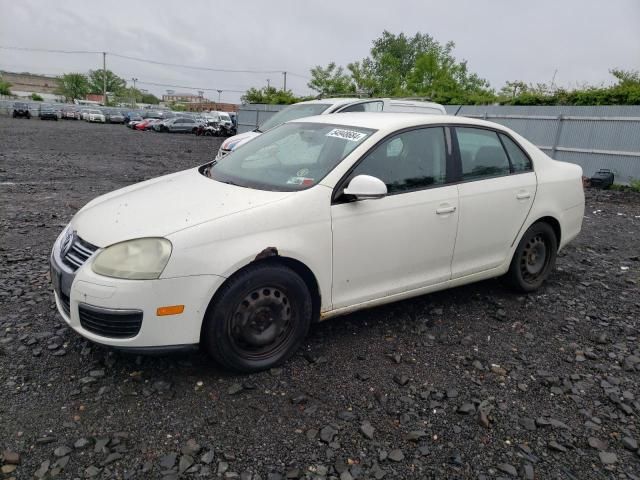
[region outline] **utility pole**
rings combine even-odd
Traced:
[[[283,73],[283,90],[286,91],[287,89],[287,72],[285,71],[281,73]]]
[[[267,85],[267,91],[270,87],[270,79],[268,78],[266,79]]]
[[[218,97],[218,103],[222,102],[221,101],[221,96],[222,90],[217,90],[219,96]]]
[[[106,52],[102,52],[103,58],[103,101],[106,106],[107,101],[106,90]]]
[[[131,105],[132,103],[132,108],[135,108],[135,94],[136,82],[139,80],[136,78],[132,78],[133,85],[132,96],[132,100]]]

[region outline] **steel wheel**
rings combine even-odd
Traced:
[[[280,348],[285,345],[292,330],[291,313],[291,306],[288,298],[279,288],[267,286],[252,291],[240,302],[232,315],[229,327],[230,340],[238,353],[246,358],[256,360],[267,358],[277,353]]]
[[[545,271],[548,261],[547,246],[542,235],[538,234],[528,240],[521,254],[520,263],[521,274],[524,280],[531,283],[536,281],[540,275]]]
[[[554,230],[547,222],[539,222],[534,224],[525,232],[516,249],[507,275],[510,284],[517,290],[524,292],[532,292],[539,288],[552,270],[556,257],[558,240]]]
[[[312,314],[312,299],[306,283],[295,271],[283,265],[265,261],[246,267],[229,278],[216,294],[207,311],[203,328],[202,339],[211,355],[223,366],[240,372],[253,372],[270,368],[283,362],[297,349],[309,330]]]

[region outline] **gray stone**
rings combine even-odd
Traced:
[[[373,439],[375,428],[368,421],[364,421],[360,427],[360,431],[365,437],[369,439]]]
[[[521,477],[525,480],[535,480],[535,474],[534,467],[530,464],[525,464],[522,468]]]
[[[79,438],[74,444],[74,448],[77,449],[82,449],[88,446],[91,442],[86,438]]]
[[[588,439],[588,443],[590,447],[597,450],[602,451],[607,450],[608,446],[607,442],[601,440],[595,437],[589,437]]]
[[[422,438],[427,436],[426,432],[423,430],[417,430],[409,432],[406,438],[408,441],[417,442]]]
[[[497,465],[497,469],[509,475],[514,477],[517,476],[517,471],[515,467],[513,465],[505,463],[504,463]]]
[[[399,449],[395,449],[391,451],[390,451],[387,457],[390,460],[395,462],[399,462],[403,460],[404,456],[403,452]]]
[[[182,448],[181,451],[184,455],[188,455],[193,456],[199,454],[202,448],[201,447],[194,439],[189,439],[186,443]]]
[[[92,465],[88,467],[87,467],[84,472],[86,478],[90,478],[95,477],[100,473],[101,469],[93,465]]]
[[[634,438],[630,437],[627,436],[622,439],[622,443],[625,448],[629,450],[634,451],[638,450],[638,443]]]
[[[98,453],[103,452],[101,453],[106,453],[107,449],[107,445],[109,441],[109,438],[102,438],[100,439],[96,439],[96,442],[94,448],[94,452]]]
[[[519,420],[519,424],[527,430],[531,431],[535,431],[537,429],[535,420],[531,418],[525,417],[521,417]]]
[[[72,452],[71,448],[65,445],[59,447],[54,450],[54,455],[57,457],[63,457],[67,455]]]
[[[553,440],[548,443],[548,447],[553,450],[560,452],[565,452],[567,451],[566,447],[565,447],[554,440]]]
[[[465,403],[459,407],[458,406],[457,412],[465,415],[470,414],[475,412],[475,407],[473,403],[466,402],[468,403]]]
[[[3,460],[5,464],[19,465],[20,463],[20,455],[17,453],[9,450],[5,450],[2,454]]]
[[[320,432],[320,437],[323,442],[327,443],[331,443],[336,434],[338,433],[336,429],[335,429],[330,425],[326,425],[328,426],[323,427]]]
[[[214,452],[212,449],[201,456],[201,462],[207,464],[207,465],[211,463],[213,461],[214,457]]]
[[[173,452],[172,452],[160,458],[159,463],[161,468],[163,469],[167,469],[171,468],[175,465],[177,458],[177,454]]]
[[[599,451],[599,457],[602,463],[606,465],[616,464],[617,460],[617,456],[615,453],[609,452],[605,452],[601,451],[600,453]]]
[[[188,469],[194,464],[194,458],[189,455],[184,455],[180,457],[179,466],[179,473],[183,473]]]

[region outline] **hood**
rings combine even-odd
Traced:
[[[126,240],[145,237],[163,237],[180,230],[277,201],[291,194],[291,192],[277,192],[257,190],[221,183],[204,176],[196,168],[161,177],[120,189],[94,199],[79,211],[72,221],[73,227],[81,238],[99,247],[103,247]]]
[[[233,136],[229,138],[223,142],[221,148],[224,150],[232,151],[239,146],[262,134],[254,131],[244,132],[244,133]]]

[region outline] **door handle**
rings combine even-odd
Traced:
[[[436,209],[436,213],[439,215],[442,215],[452,213],[456,211],[456,207],[454,206],[450,206],[448,207],[444,207]]]
[[[519,192],[518,194],[517,192],[516,198],[520,200],[530,198],[531,196],[530,192]]]

